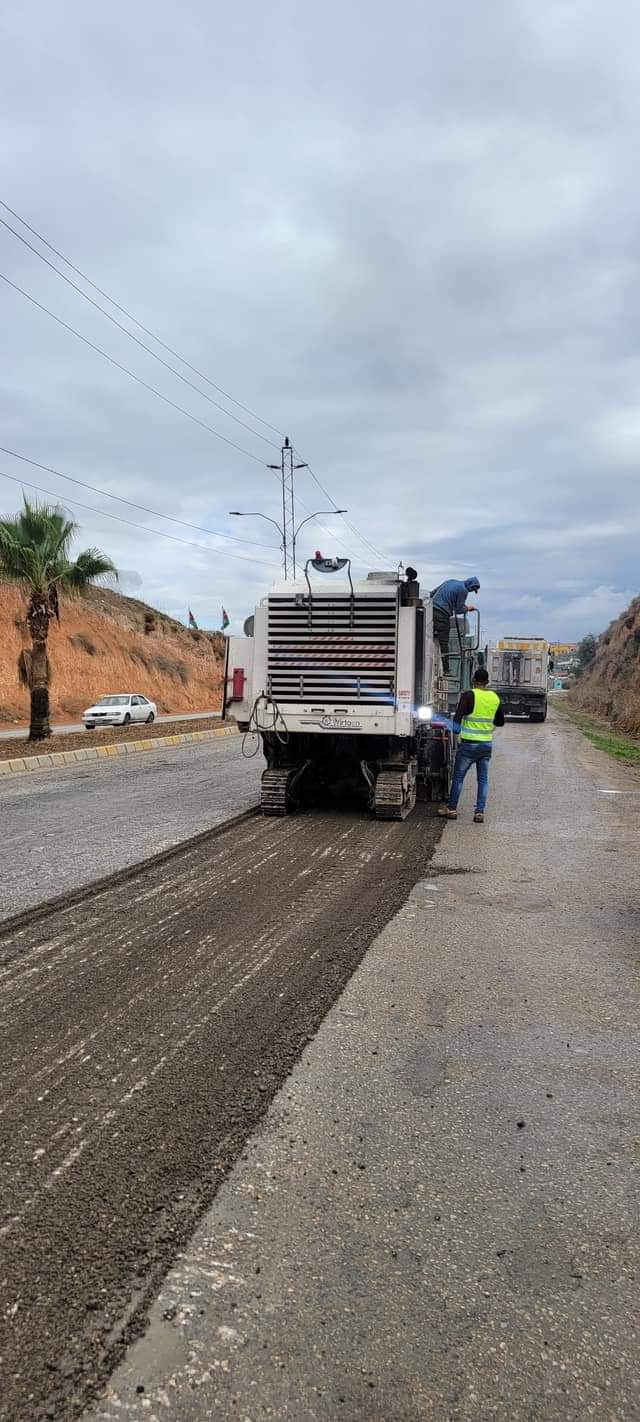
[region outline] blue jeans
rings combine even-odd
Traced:
[[[488,789],[488,771],[492,750],[491,743],[467,741],[461,740],[458,745],[454,767],[452,785],[448,803],[450,809],[456,809],[466,776],[472,765],[476,766],[478,788],[477,792],[476,811],[483,812],[486,805]]]

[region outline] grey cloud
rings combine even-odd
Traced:
[[[143,587],[144,583],[144,579],[142,575],[135,570],[131,570],[120,567],[118,570],[118,590],[124,593],[134,593]]]
[[[487,615],[498,631],[515,617],[539,617],[570,638],[637,583],[638,332],[640,204],[636,178],[638,14],[621,0],[605,8],[594,0],[496,0],[490,7],[409,0],[310,7],[196,1],[181,13],[162,0],[99,10],[45,0],[38,8],[6,9],[0,62],[6,128],[12,137],[0,158],[0,193],[108,290],[221,385],[291,436],[360,530],[393,561],[403,556],[432,573],[479,571]],[[142,569],[144,597],[217,623],[221,602],[241,621],[279,561],[268,525],[228,519],[231,505],[278,515],[278,486],[264,464],[277,458],[277,446],[245,431],[176,381],[0,230],[0,269],[149,382],[252,453],[248,459],[154,399],[0,283],[3,443],[47,464],[183,520],[247,538],[248,546],[222,545],[1,458],[0,467],[92,507],[77,513],[85,539],[107,547],[120,564]],[[302,515],[327,503],[305,472],[299,476]],[[378,560],[343,527],[339,537],[365,567]],[[0,479],[0,507],[12,508],[18,490]],[[336,540],[331,534],[309,525],[309,548]],[[105,511],[150,527],[150,534],[102,516]]]

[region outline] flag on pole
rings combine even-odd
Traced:
[[[199,630],[196,621],[192,612],[190,608],[188,610],[188,625],[191,630]]]
[[[228,614],[224,607],[222,607],[222,626],[221,630],[224,631],[230,624],[230,619]]]

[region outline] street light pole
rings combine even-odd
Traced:
[[[233,510],[229,512],[230,516],[245,517],[259,517],[276,528],[280,538],[280,544],[284,564],[284,533],[282,527],[273,519],[260,512],[254,511],[243,511]],[[285,579],[286,577],[286,564],[285,566]]]
[[[296,575],[295,550],[295,519],[294,474],[296,470],[307,467],[305,462],[294,463],[294,452],[287,435],[281,449],[281,464],[268,464],[267,468],[281,472],[283,565],[285,581],[288,577],[290,553],[292,571],[294,579]]]
[[[296,560],[296,548],[298,536],[302,528],[310,521],[317,517],[335,514],[346,514],[347,509],[334,509],[328,510],[319,510],[309,515],[298,524],[297,528],[292,530],[291,544],[292,566],[295,576]],[[285,580],[287,580],[287,563],[285,559],[285,530],[273,519],[260,512],[231,510],[229,512],[230,516],[243,517],[259,517],[276,528],[280,537],[283,556],[283,563],[285,571]]]
[[[303,526],[316,517],[334,514],[343,514],[349,511],[346,509],[334,509],[330,510],[320,510],[310,514],[307,518],[303,519],[295,530],[293,537],[293,564],[295,570],[296,560],[296,549],[298,536]]]

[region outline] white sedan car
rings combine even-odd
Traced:
[[[135,722],[153,723],[157,714],[157,705],[140,694],[123,693],[104,696],[83,713],[83,723],[88,730],[105,726],[127,726]]]

